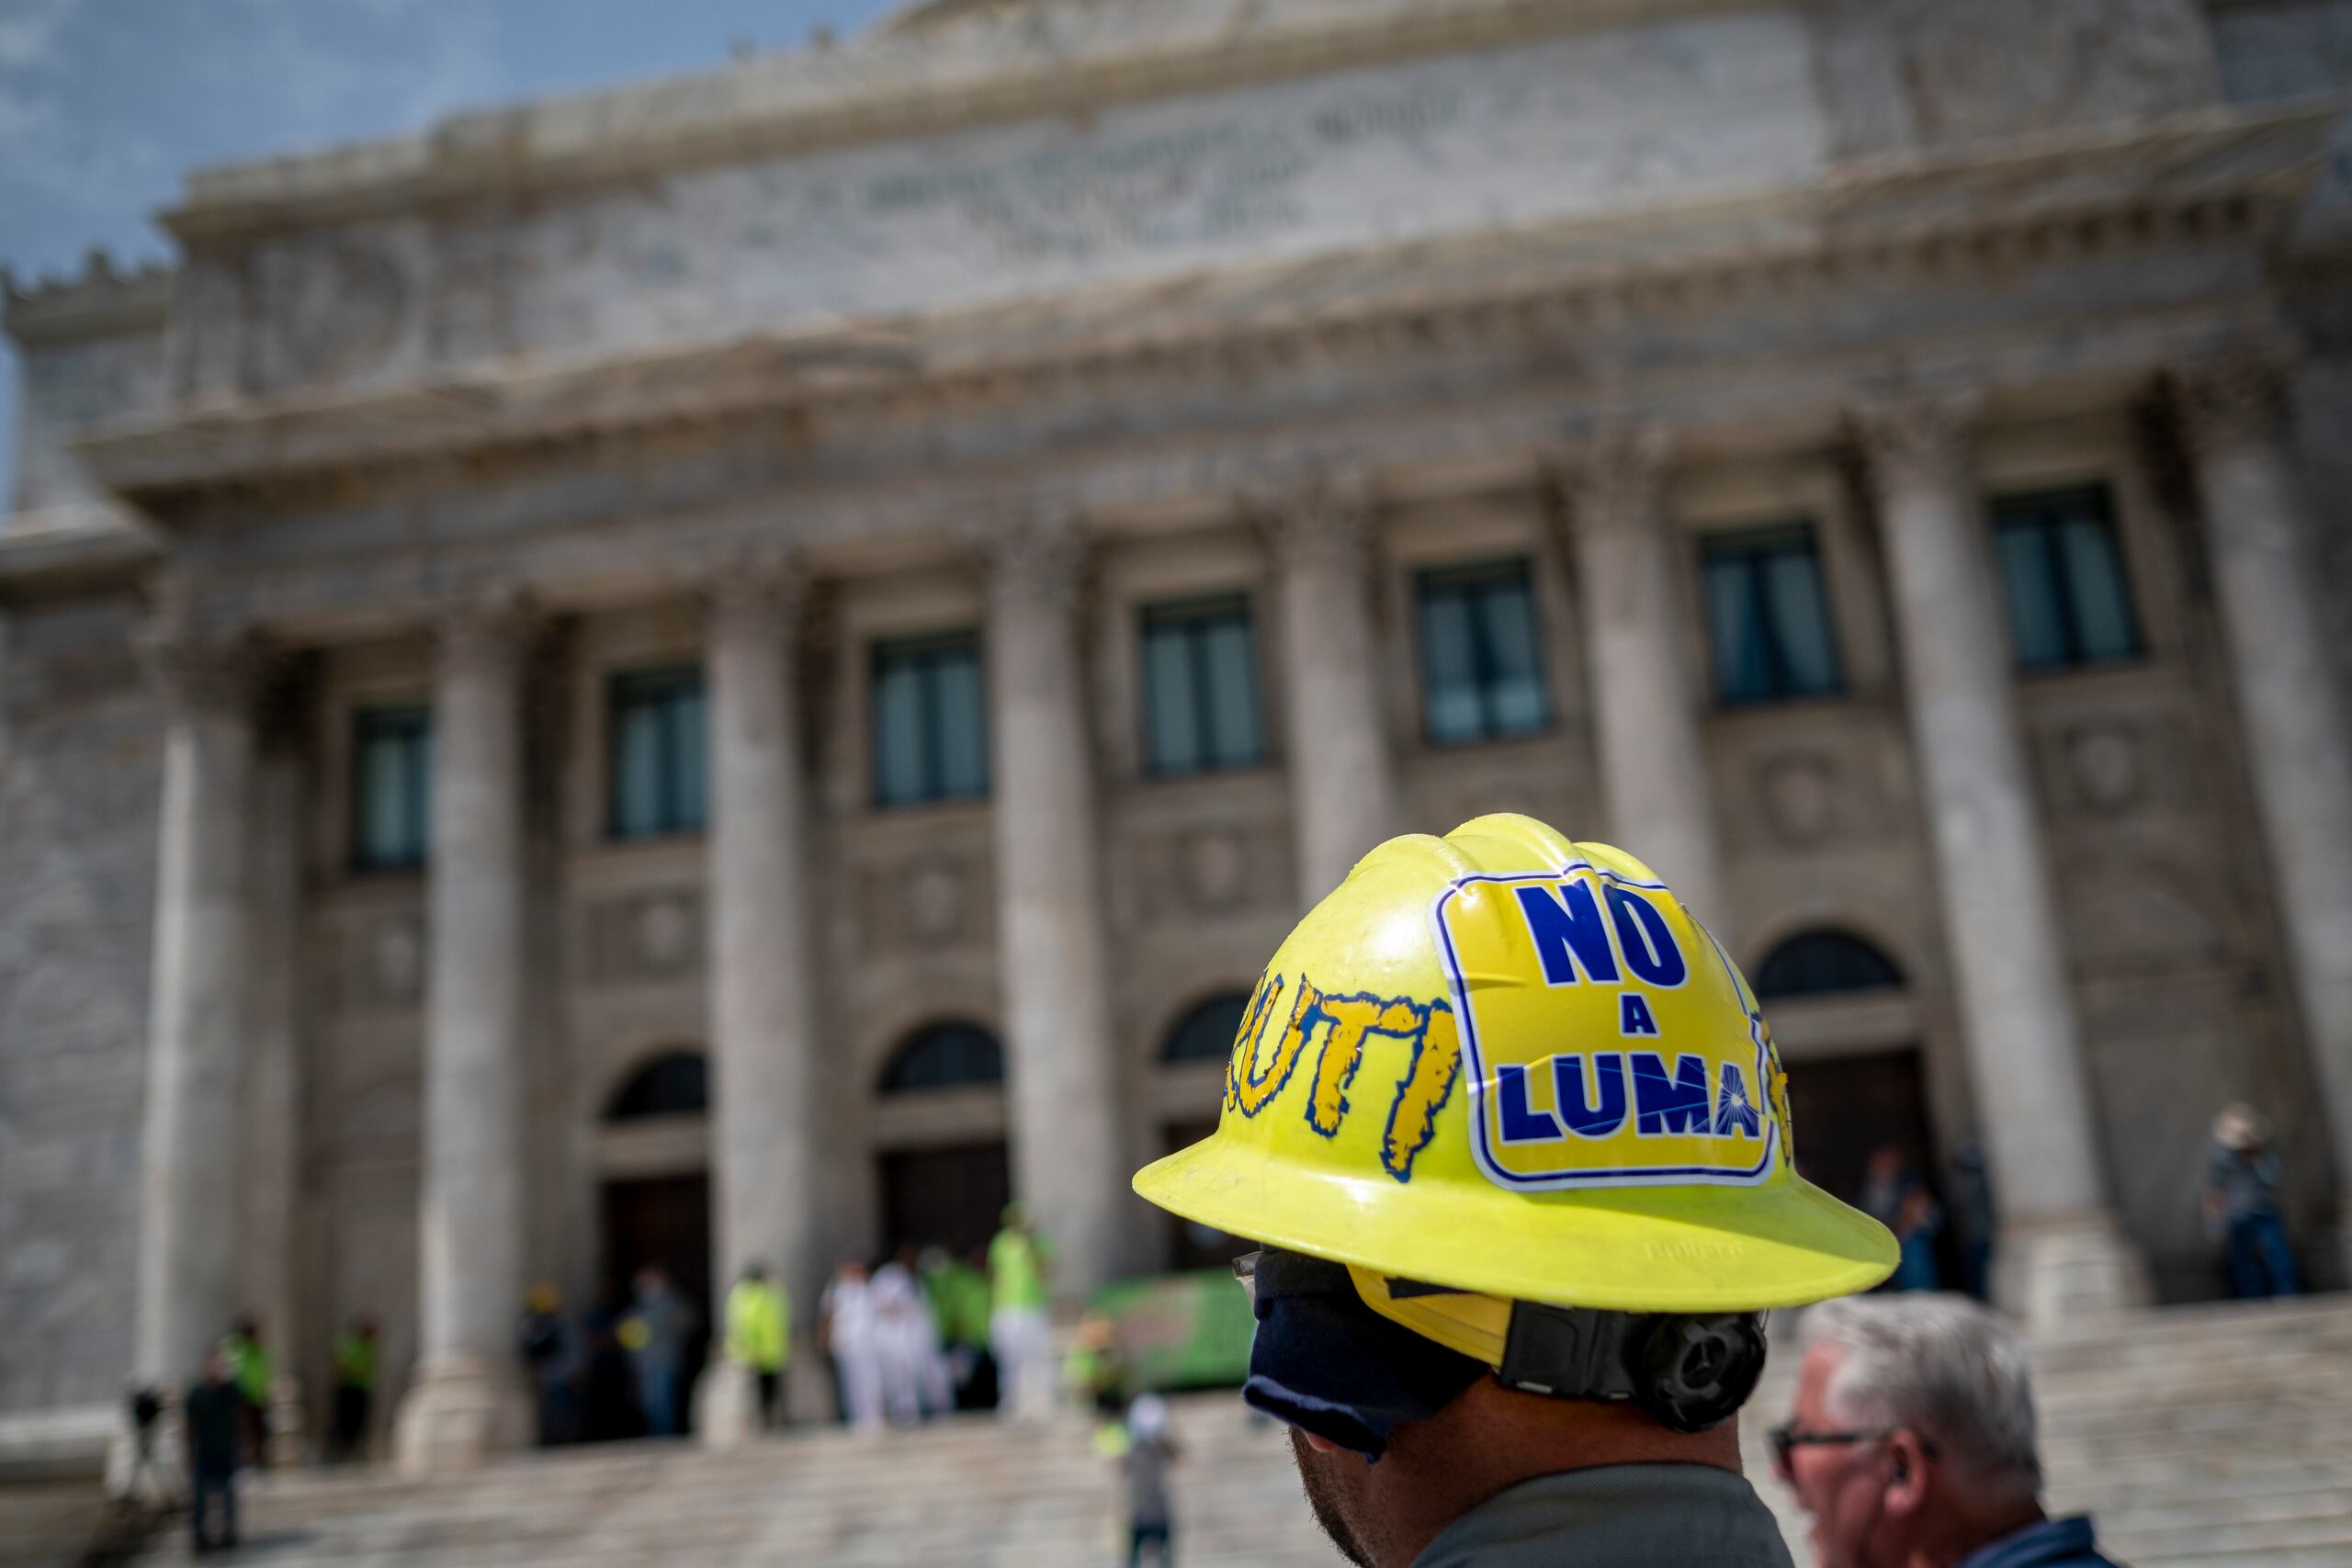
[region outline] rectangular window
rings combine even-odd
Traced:
[[[871,716],[874,797],[879,807],[899,807],[983,797],[988,788],[986,713],[977,636],[969,632],[874,644],[871,654]]]
[[[607,728],[610,836],[617,840],[702,832],[707,821],[707,726],[703,674],[698,668],[688,666],[614,674],[608,685]]]
[[[2065,669],[2131,659],[2141,653],[2140,636],[2107,490],[2100,485],[1998,500],[1993,507],[1996,547],[2016,660],[2025,670]]]
[[[1842,685],[1836,641],[1812,526],[1801,524],[1716,536],[1702,542],[1702,580],[1716,699],[1724,706],[1836,694]]]
[[[351,761],[352,774],[351,863],[356,871],[383,871],[417,867],[424,863],[428,847],[431,750],[430,710],[421,704],[362,708],[355,712]]]
[[[1541,662],[1541,642],[1527,569],[1523,560],[1422,572],[1417,581],[1418,618],[1424,693],[1426,736],[1434,744],[1454,744],[1521,735],[1541,730],[1549,724],[1548,694]]]
[[[1145,757],[1148,770],[1156,775],[1173,776],[1256,765],[1262,756],[1252,629],[1246,598],[1237,596],[1146,607],[1141,615]]]

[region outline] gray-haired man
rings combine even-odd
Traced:
[[[2050,1519],[2040,1502],[2041,1480],[2027,1361],[2015,1337],[1984,1308],[1956,1295],[1849,1297],[1818,1305],[1804,1319],[1806,1347],[1790,1420],[1771,1434],[1776,1468],[1811,1517],[1813,1551],[1820,1568],[2114,1568],[2098,1550],[2087,1517]]]

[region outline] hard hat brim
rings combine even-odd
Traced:
[[[1352,1177],[1271,1156],[1261,1148],[1214,1136],[1145,1167],[1133,1179],[1137,1194],[1178,1215],[1248,1239],[1402,1278],[1507,1298],[1618,1311],[1704,1313],[1792,1306],[1867,1290],[1891,1275],[1898,1260],[1898,1244],[1883,1225],[1792,1174],[1758,1187],[1672,1186],[1530,1194],[1458,1183],[1404,1186],[1384,1174]]]

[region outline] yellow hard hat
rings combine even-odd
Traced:
[[[1368,1304],[1416,1330],[1490,1362],[1498,1359],[1510,1300],[1634,1313],[1715,1314],[1793,1305],[1867,1289],[1893,1271],[1898,1248],[1885,1228],[1799,1178],[1794,1168],[1784,1074],[1755,997],[1729,957],[1645,865],[1609,845],[1572,842],[1532,818],[1502,814],[1474,819],[1446,837],[1404,836],[1377,848],[1293,931],[1260,979],[1234,1045],[1216,1133],[1137,1173],[1136,1192],[1183,1217],[1277,1247],[1348,1264]],[[1450,1292],[1498,1298],[1487,1307]]]

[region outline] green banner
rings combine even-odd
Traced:
[[[1246,1380],[1254,1323],[1247,1295],[1225,1269],[1123,1281],[1103,1287],[1091,1300],[1089,1312],[1111,1320],[1133,1392],[1239,1385]]]

